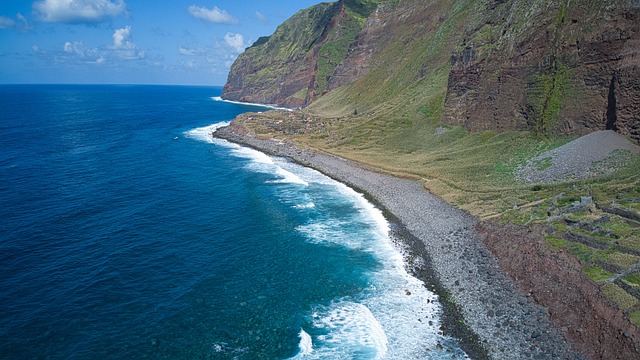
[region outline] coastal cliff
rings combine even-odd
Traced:
[[[384,105],[412,109],[427,109],[430,119],[476,131],[489,130],[497,131],[526,130],[547,136],[560,133],[582,135],[592,131],[610,129],[630,137],[640,144],[640,39],[640,2],[632,0],[619,0],[604,2],[587,0],[485,1],[458,0],[343,1],[322,3],[298,13],[284,23],[269,37],[261,38],[241,55],[232,66],[222,97],[231,100],[272,104],[294,108],[314,105],[309,109],[321,116],[345,115],[355,111],[374,111]]]
[[[322,3],[297,13],[278,27],[273,35],[261,38],[239,56],[232,67],[222,95],[229,100],[279,105],[293,108],[305,106],[329,89],[328,84],[330,76],[334,73],[338,64],[346,55],[350,45],[362,27],[367,17],[376,8],[378,0],[342,0],[334,3]]]

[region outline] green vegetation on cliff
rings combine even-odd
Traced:
[[[560,113],[564,103],[572,98],[572,89],[571,85],[574,78],[573,70],[561,63],[558,63],[545,74],[538,74],[533,76],[533,80],[529,92],[529,101],[532,105],[535,118],[535,123],[533,130],[536,134],[549,137],[554,136],[558,126]]]
[[[299,12],[280,25],[271,36],[260,38],[237,59],[231,69],[223,94],[225,99],[283,105],[291,107],[298,107],[306,105],[323,93],[327,86],[328,81],[338,65],[346,56],[350,46],[361,29],[367,17],[382,0],[345,0],[331,3],[322,3]]]
[[[311,77],[311,72],[314,66],[309,59],[315,56],[315,48],[327,25],[339,10],[336,3],[322,3],[313,7],[301,11],[279,26],[271,36],[261,38],[237,58],[231,70],[223,94],[224,98],[232,100],[299,106],[304,104],[305,98],[300,99],[300,90],[308,88]]]
[[[385,2],[384,0],[343,0],[344,5],[351,11],[356,14],[357,17],[361,19],[361,25],[365,21],[368,16],[376,9],[378,5]]]

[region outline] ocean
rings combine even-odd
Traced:
[[[393,246],[388,223],[381,211],[352,189],[309,168],[210,136],[211,132],[243,112],[268,110],[260,106],[225,102],[220,100],[221,87],[80,85],[0,85],[0,333],[0,359],[437,359],[466,358],[456,340],[440,334],[441,308],[438,297],[405,270],[402,253]]]

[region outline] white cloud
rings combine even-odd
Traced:
[[[123,28],[117,29],[114,32],[112,36],[113,40],[113,44],[110,48],[113,50],[115,55],[120,58],[126,60],[130,60],[143,59],[145,56],[145,52],[139,49],[133,42],[131,36],[131,27],[127,25]]]
[[[75,23],[97,23],[106,21],[109,19],[117,16],[125,11],[127,6],[124,0],[42,0],[34,3],[33,8],[39,15],[41,21],[48,22]]]
[[[48,59],[56,63],[74,67],[93,66],[122,67],[127,66],[125,63],[129,63],[136,67],[130,60],[141,60],[138,64],[146,65],[147,54],[135,44],[132,37],[133,31],[130,26],[125,26],[114,30],[109,39],[109,33],[105,34],[104,42],[98,46],[92,46],[92,44],[71,39],[62,42],[52,49],[43,49],[39,45],[35,44],[31,46],[32,54],[43,59]]]
[[[197,71],[204,71],[209,72],[215,69],[214,73],[217,75],[228,72],[230,66],[237,57],[239,52],[242,52],[247,44],[245,38],[240,34],[229,33],[223,38],[215,39],[212,44],[206,45],[198,44],[197,42],[193,43],[192,39],[185,39],[184,41],[189,43],[189,46],[179,45],[177,49],[179,54],[182,55],[178,65],[181,70],[186,72],[193,73]]]
[[[21,13],[17,13],[16,16],[17,21],[11,18],[3,16],[0,16],[0,29],[13,29],[21,31],[25,31],[30,30],[30,26],[27,20]]]
[[[192,5],[187,8],[189,13],[196,18],[210,22],[220,24],[228,24],[233,25],[238,24],[238,19],[231,15],[226,11],[222,10],[215,6],[213,9],[208,9],[200,6]]]
[[[80,56],[85,56],[85,48],[83,43],[81,42],[74,42],[72,43],[68,41],[64,44],[63,50],[68,53],[73,53]]]
[[[85,46],[83,42],[74,42],[68,41],[64,43],[63,48],[64,55],[58,55],[55,59],[59,62],[74,62],[94,64],[100,64],[104,62],[104,54],[97,48],[90,48]],[[34,45],[33,50],[37,53],[46,54],[40,48]]]
[[[242,53],[245,49],[247,47],[244,42],[244,38],[242,34],[227,33],[224,37],[226,44],[233,48],[236,53]]]
[[[186,48],[181,46],[179,48],[179,53],[182,55],[188,56],[192,56],[199,55],[205,53],[204,49],[200,48],[196,48],[194,49],[190,48]]]
[[[195,51],[193,49],[189,49],[181,47],[179,47],[179,52],[181,55],[190,56],[191,56],[195,55]]]
[[[254,15],[257,20],[261,23],[264,24],[268,24],[269,22],[269,20],[265,15],[258,11],[256,11]]]
[[[43,50],[36,44],[35,44],[31,46],[33,53],[40,55],[45,55],[47,52]]]
[[[4,16],[0,16],[0,29],[9,29],[13,28],[16,24],[15,20],[12,19]]]
[[[112,35],[113,39],[113,49],[130,49],[134,47],[134,45],[131,41],[130,37],[131,33],[131,29],[128,25],[124,27],[126,28],[116,29]]]

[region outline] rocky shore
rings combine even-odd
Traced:
[[[445,326],[462,340],[464,349],[473,358],[512,359],[580,359],[585,357],[574,351],[562,332],[553,327],[546,309],[536,304],[531,296],[518,289],[514,281],[500,269],[499,264],[484,244],[477,230],[477,221],[470,215],[453,207],[439,198],[424,190],[420,183],[383,174],[369,170],[359,164],[326,154],[299,149],[285,141],[257,139],[242,128],[233,126],[217,130],[215,136],[253,147],[270,154],[288,157],[302,164],[316,169],[367,194],[396,218],[399,225],[406,233],[400,246],[407,251],[409,264],[421,264],[414,267],[413,272],[424,280],[426,286],[438,287],[446,314]]]

